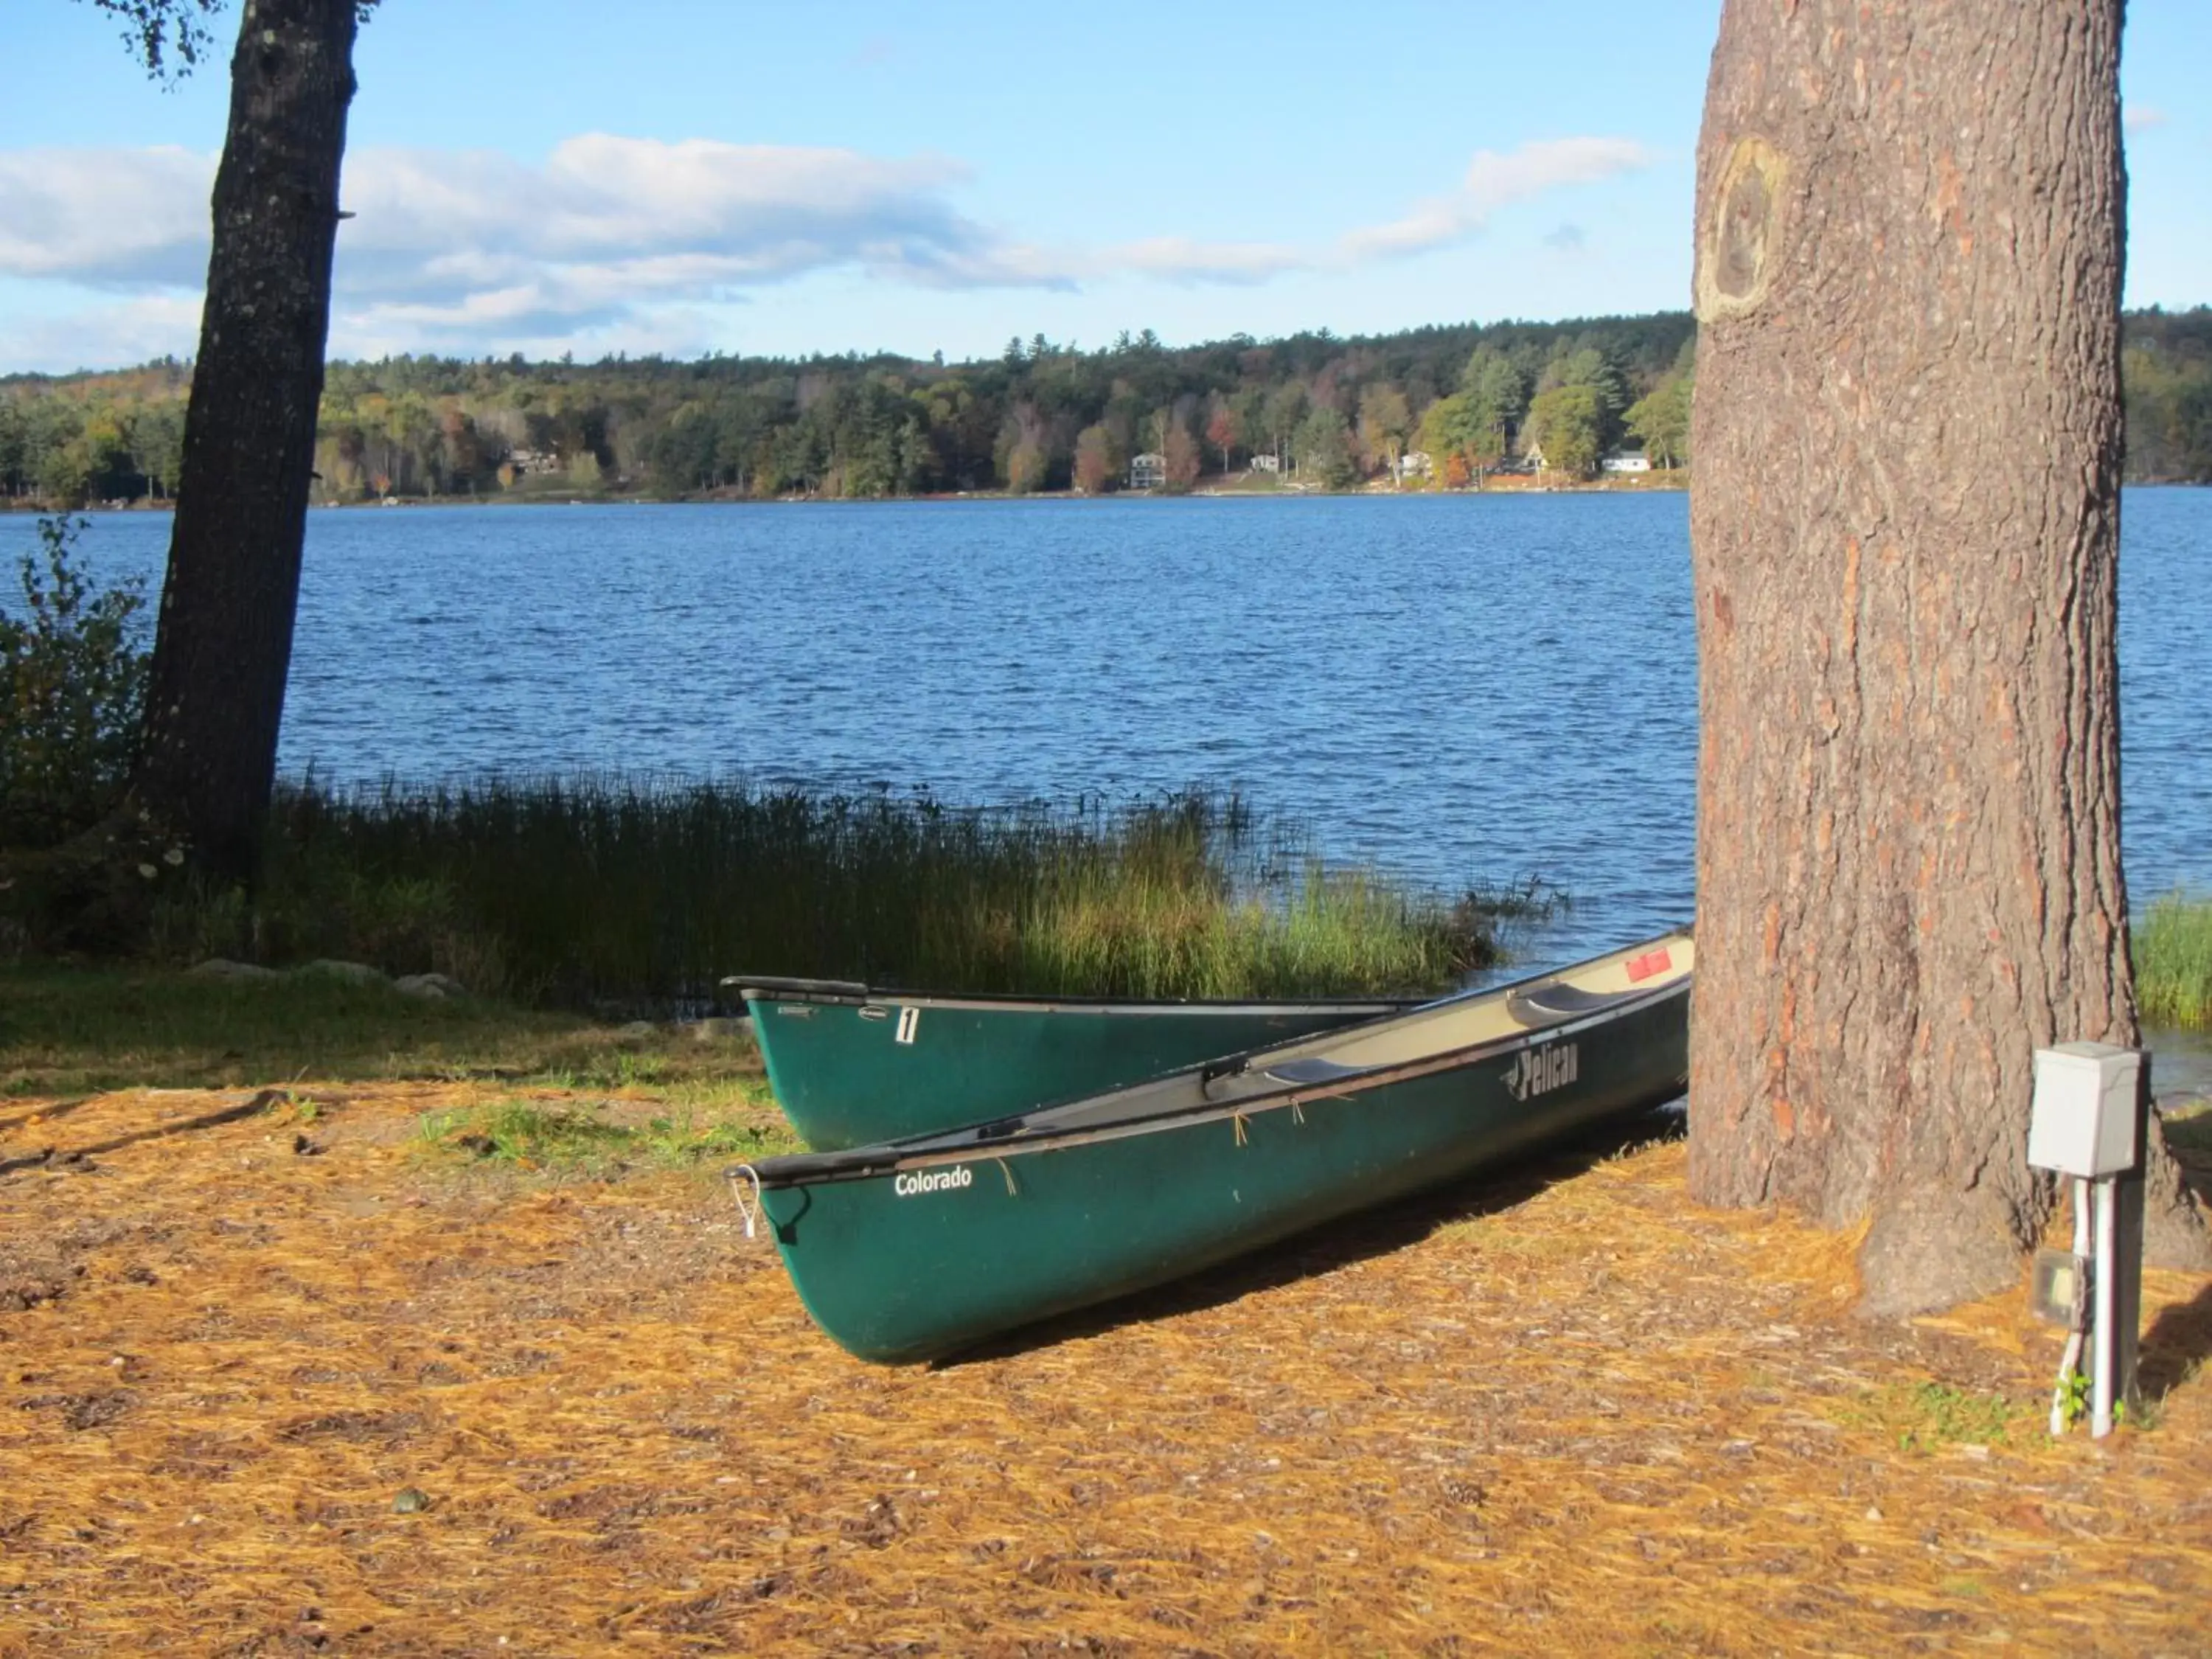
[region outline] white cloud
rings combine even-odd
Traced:
[[[641,139],[592,132],[565,140],[539,165],[494,151],[360,149],[348,158],[333,297],[333,349],[512,349],[528,343],[681,338],[705,327],[705,312],[766,286],[834,269],[922,289],[1055,288],[1133,278],[1185,284],[1262,284],[1296,272],[1342,270],[1441,248],[1480,234],[1498,208],[1646,166],[1650,155],[1630,140],[1589,137],[1546,141],[1474,156],[1457,187],[1389,221],[1311,244],[1209,241],[1171,234],[1097,247],[1047,248],[1009,238],[962,212],[953,201],[969,171],[948,157],[876,157],[849,149]],[[0,151],[0,275],[161,299],[85,327],[119,341],[182,322],[181,306],[204,279],[213,158],[173,149]],[[167,337],[158,350],[190,350],[191,339]]]
[[[1353,262],[1377,257],[1403,257],[1462,240],[1483,230],[1496,210],[1565,187],[1591,183],[1647,167],[1653,158],[1644,147],[1632,141],[1600,137],[1531,142],[1504,154],[1484,149],[1473,157],[1456,193],[1420,203],[1410,214],[1389,223],[1349,233],[1338,242],[1341,253]]]
[[[194,350],[201,306],[198,295],[148,295],[71,312],[37,316],[15,315],[0,319],[0,372],[19,369],[64,373],[143,362],[166,356],[187,356]]]
[[[0,275],[66,278],[82,284],[129,288],[196,286],[204,281],[214,158],[170,147],[136,150],[41,149],[0,151]]]
[[[1091,263],[1099,275],[1126,271],[1177,283],[1261,283],[1285,273],[1312,267],[1314,258],[1291,246],[1264,243],[1211,243],[1169,235],[1109,247]]]

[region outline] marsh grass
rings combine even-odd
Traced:
[[[2155,901],[2132,935],[2134,963],[2139,1004],[2144,1019],[2149,1024],[2199,1029],[2212,1026],[2212,900],[2176,893]]]
[[[32,964],[0,969],[0,1095],[67,1095],[131,1086],[216,1087],[280,1085],[304,1078],[319,1081],[499,1079],[573,1089],[647,1090],[680,1107],[709,1111],[763,1092],[761,1064],[750,1042],[707,1043],[672,1029],[625,1034],[574,1013],[525,1009],[482,997],[422,1002],[389,988],[309,973],[243,984],[154,969]]]
[[[722,975],[742,972],[863,979],[884,985],[1156,997],[1358,994],[1437,989],[1497,957],[1500,921],[1545,905],[1535,888],[1448,900],[1315,858],[1294,826],[1256,815],[1239,797],[1198,792],[1139,804],[957,809],[927,798],[754,789],[744,784],[612,777],[336,791],[309,782],[279,792],[260,893],[194,893],[167,904],[156,921],[156,951],[175,962],[221,954],[276,963],[330,956],[368,962],[393,973],[433,970],[538,1006],[702,1006]]]

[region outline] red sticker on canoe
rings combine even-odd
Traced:
[[[1632,983],[1636,983],[1655,975],[1667,972],[1671,969],[1671,957],[1667,947],[1661,947],[1632,959],[1626,965],[1626,975]]]

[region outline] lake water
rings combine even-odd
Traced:
[[[1577,903],[1535,950],[1564,957],[1656,929],[1690,914],[1697,710],[1686,497],[1671,494],[317,511],[311,518],[281,764],[329,780],[632,769],[855,788],[928,789],[950,802],[1140,795],[1209,781],[1304,818],[1331,858],[1365,858],[1437,887],[1540,876],[1570,890]],[[2138,902],[2180,884],[2212,888],[2212,761],[2203,643],[2212,637],[2212,491],[2138,489],[2124,504],[2122,627],[2125,856]],[[96,569],[143,572],[155,592],[169,529],[166,514],[96,514],[84,547]],[[0,552],[31,544],[31,520],[0,516]]]

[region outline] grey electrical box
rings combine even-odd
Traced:
[[[2033,1093],[2027,1161],[2033,1166],[2081,1178],[2098,1178],[2127,1172],[2136,1167],[2138,1134],[2140,1052],[2100,1043],[2079,1042],[2034,1051]]]

